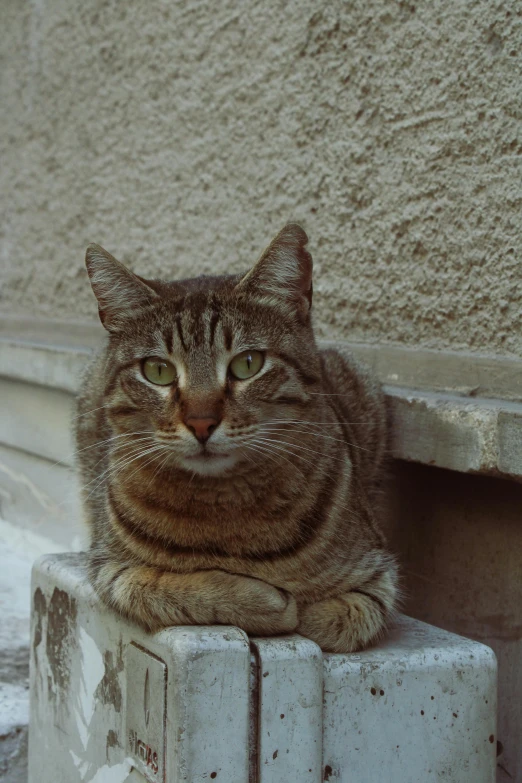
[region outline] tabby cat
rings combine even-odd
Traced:
[[[91,530],[90,577],[95,590],[111,608],[152,631],[171,625],[231,624],[259,636],[296,631],[318,643],[324,651],[347,652],[362,648],[381,635],[397,603],[397,569],[374,519],[373,490],[380,476],[386,437],[386,419],[382,392],[343,347],[318,348],[311,323],[312,265],[305,232],[296,224],[287,224],[248,273],[168,282],[139,278],[98,245],[87,248],[86,265],[109,341],[86,373],[79,398],[76,434],[85,513]]]

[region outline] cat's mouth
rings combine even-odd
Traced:
[[[182,462],[185,468],[193,472],[201,475],[214,476],[222,475],[235,466],[236,462],[236,454],[213,452],[204,449],[196,454],[184,457]]]
[[[229,452],[210,451],[206,446],[195,454],[188,455],[183,458],[182,463],[184,468],[194,473],[198,473],[202,476],[217,476],[222,475],[235,466],[238,456]]]
[[[206,450],[203,450],[198,453],[184,458],[187,460],[203,460],[207,461],[219,459],[224,459],[230,457],[230,454],[226,453],[222,453],[210,452]]]

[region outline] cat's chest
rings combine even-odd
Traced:
[[[109,520],[113,532],[128,553],[139,557],[141,561],[158,568],[181,573],[190,573],[202,570],[217,569],[265,580],[298,596],[308,586],[322,582],[325,552],[331,557],[331,545],[313,528],[303,528],[310,503],[304,490],[297,499],[282,500],[280,496],[253,504],[212,501],[208,498],[169,496],[169,502],[138,493],[130,496],[120,489],[113,491],[109,509]]]
[[[151,555],[157,553],[162,556],[168,553],[185,564],[187,556],[200,552],[208,568],[208,557],[215,555],[221,557],[252,555],[275,551],[292,545],[298,533],[300,519],[306,509],[306,499],[302,494],[298,498],[284,493],[262,492],[258,495],[228,487],[198,492],[184,487],[164,485],[157,491],[152,492],[135,484],[130,490],[124,483],[108,488],[109,514],[113,529],[124,543],[135,546],[139,545]]]

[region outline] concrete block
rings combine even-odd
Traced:
[[[404,616],[399,618],[394,629],[377,647],[357,654],[324,656],[324,741],[325,779],[362,783],[388,781],[400,783],[439,783],[443,781],[455,783],[490,783],[495,780],[496,750],[496,662],[494,654],[488,647]]]
[[[179,627],[150,635],[109,612],[99,602],[88,583],[81,553],[40,558],[34,568],[31,643],[31,700],[29,762],[29,783],[128,783],[132,781],[258,783],[335,780],[350,783],[412,782],[493,783],[495,776],[496,714],[496,660],[488,647],[403,617],[386,640],[372,649],[353,655],[323,655],[315,644],[297,635],[249,640],[241,630],[229,627]]]
[[[252,694],[256,701],[257,736],[257,783],[285,783],[292,779],[311,782],[321,780],[322,759],[323,657],[320,649],[313,641],[295,635],[252,640],[252,648],[254,653],[257,688]]]
[[[103,609],[87,582],[82,555],[62,555],[40,559],[33,574],[33,609],[31,647],[31,699],[29,779],[33,783],[75,783],[79,781],[118,783],[136,778],[129,776],[133,768],[147,781],[195,781],[212,780],[248,782],[248,727],[250,652],[247,636],[236,628],[179,627],[149,635]]]

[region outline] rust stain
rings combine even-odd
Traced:
[[[69,654],[67,640],[76,623],[77,613],[76,599],[70,597],[65,591],[55,588],[51,599],[49,603],[46,642],[46,652],[52,676],[53,684],[60,690],[66,691],[69,687],[70,677]],[[49,691],[51,700],[55,698],[56,694],[52,686]]]
[[[109,757],[109,752],[110,748],[121,747],[118,734],[114,730],[110,729],[107,735],[106,742],[106,756],[108,764],[110,760]]]
[[[33,598],[33,602],[34,612],[36,617],[33,644],[33,653],[36,659],[36,650],[42,640],[42,632],[43,618],[47,611],[47,602],[42,590],[38,587],[35,591]]]
[[[112,651],[105,651],[103,658],[105,670],[104,675],[97,688],[94,696],[106,705],[112,705],[117,713],[121,712],[123,700],[122,692],[118,676],[122,672],[124,668],[122,643],[120,643],[115,661]]]

